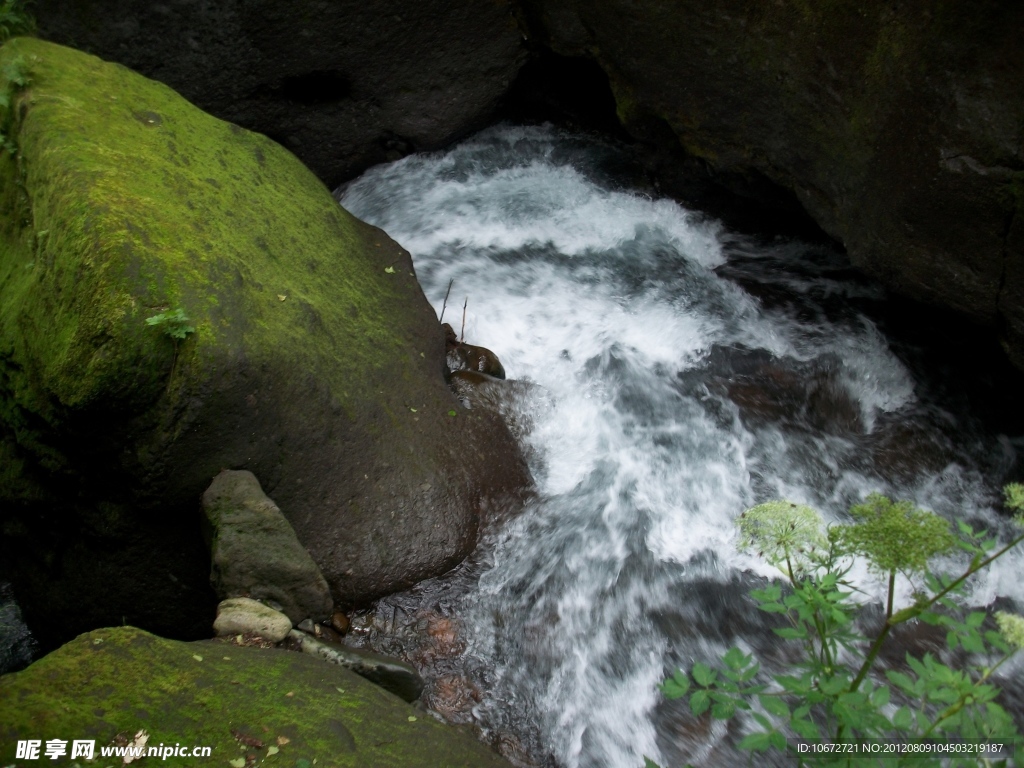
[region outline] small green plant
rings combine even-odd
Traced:
[[[190,334],[195,332],[195,328],[189,324],[189,319],[181,307],[171,311],[163,312],[147,318],[145,323],[160,329],[175,342],[185,339]]]
[[[33,16],[26,10],[26,3],[22,0],[0,0],[0,44],[15,36],[33,34],[37,28]]]
[[[922,746],[932,741],[1016,743],[1015,722],[996,701],[1000,692],[992,677],[1024,644],[1024,617],[999,611],[991,620],[984,611],[966,611],[953,600],[972,576],[1021,543],[1024,533],[1000,547],[997,539],[960,521],[955,534],[948,522],[933,513],[876,494],[851,509],[853,524],[825,527],[819,514],[807,507],[776,500],[745,511],[738,521],[741,548],[760,555],[784,574],[786,580],[749,593],[760,610],[785,617],[788,624],[774,632],[800,649],[795,667],[764,682],[759,661],[735,647],[727,650],[716,667],[697,662],[688,673],[678,670],[659,687],[668,699],[688,697],[691,712],[725,721],[745,712],[754,726],[737,746],[754,753],[787,748],[787,736],[831,744],[865,741]],[[879,670],[878,657],[893,629],[913,620],[945,628],[947,650],[963,659],[963,668],[953,668],[929,652],[920,657],[907,653],[904,668]],[[831,766],[883,765],[978,765],[991,763],[979,756],[914,751],[877,758],[791,754],[796,765]],[[872,571],[888,585],[883,619],[872,626],[847,577],[856,556],[866,558]],[[960,549],[971,558],[959,575],[942,575],[928,569],[931,559]],[[1015,523],[1024,526],[1024,486],[1015,483],[1005,488],[1006,506],[1016,512]],[[894,611],[896,580],[902,574],[915,588],[913,605]],[[645,767],[657,768],[648,758]]]
[[[13,107],[17,94],[31,84],[31,76],[24,59],[20,56],[16,56],[4,64],[1,74],[5,82],[4,87],[0,94],[0,150],[7,152],[12,158],[18,155],[18,145],[14,134],[16,133]],[[3,18],[2,11],[5,6],[0,3],[0,34],[3,30]]]
[[[32,83],[31,72],[23,57],[19,55],[14,57],[4,64],[2,72],[4,78],[11,87],[16,90],[27,88]]]

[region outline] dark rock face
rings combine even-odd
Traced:
[[[331,187],[369,166],[414,150],[437,148],[487,123],[521,63],[520,34],[505,0],[406,0],[278,3],[257,1],[139,3],[128,0],[39,0],[33,7],[42,37],[112,59],[174,88],[203,109],[246,128],[266,134],[291,150]]]
[[[564,55],[593,57],[609,76],[621,121],[633,135],[672,150],[676,165],[704,166],[742,193],[759,194],[765,180],[791,190],[823,229],[846,246],[854,264],[904,295],[957,310],[972,320],[997,328],[1013,361],[1024,367],[1024,155],[1021,128],[1024,123],[1024,47],[1020,43],[1024,7],[1018,3],[914,0],[900,5],[841,2],[811,4],[791,2],[637,3],[627,0],[523,0],[523,17],[533,39]]]

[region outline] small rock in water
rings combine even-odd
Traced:
[[[331,625],[333,629],[341,635],[347,634],[351,628],[351,624],[347,615],[340,611],[335,611],[331,617]]]
[[[332,629],[308,619],[305,619],[297,625],[297,629],[307,634],[332,643],[340,643],[341,639],[340,635]]]
[[[317,623],[314,626],[314,636],[327,642],[334,643],[341,643],[341,636],[331,628]]]
[[[272,642],[277,643],[287,637],[292,628],[291,620],[286,615],[250,598],[232,598],[219,603],[217,611],[217,617],[214,623],[214,630],[217,636],[254,634]]]
[[[505,371],[496,354],[490,350],[486,348],[460,342],[449,324],[444,324],[443,328],[446,335],[446,362],[450,371],[471,371],[488,375],[498,379],[505,379]]]

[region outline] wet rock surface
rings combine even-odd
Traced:
[[[0,675],[19,670],[31,662],[37,650],[37,645],[22,617],[21,612],[17,604],[10,584],[0,582]]]
[[[446,339],[446,363],[449,371],[474,373],[498,379],[505,379],[505,371],[496,354],[487,348],[466,343],[458,338],[449,324],[442,324]]]
[[[341,635],[347,634],[352,626],[346,613],[339,611],[335,611],[332,615],[330,621],[331,626],[335,631]]]
[[[776,423],[800,425],[807,429],[838,434],[860,433],[864,431],[859,407],[840,379],[841,363],[838,359],[821,359],[808,363],[777,358],[766,351],[716,347],[711,352],[703,368],[686,371],[678,376],[684,391],[693,391],[694,387],[706,388],[712,394],[727,398],[736,405],[743,423],[753,427]]]
[[[494,672],[469,651],[470,633],[459,610],[460,603],[473,589],[476,580],[488,565],[489,545],[486,541],[464,563],[443,577],[425,581],[408,591],[383,598],[370,609],[354,613],[346,643],[355,647],[404,660],[415,667],[424,682],[419,704],[438,715],[446,722],[458,726],[489,745],[517,768],[536,768],[556,765],[554,758],[510,728],[485,729],[475,709],[485,700]]]

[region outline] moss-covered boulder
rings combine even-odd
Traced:
[[[20,672],[0,678],[0,764],[13,764],[18,739],[62,739],[68,742],[68,756],[46,764],[69,765],[72,740],[95,740],[96,766],[121,764],[121,759],[101,759],[99,748],[113,744],[119,733],[131,739],[141,730],[148,735],[147,746],[211,747],[210,756],[199,760],[188,756],[149,757],[142,765],[156,761],[165,766],[227,765],[304,766],[379,768],[508,768],[508,763],[470,736],[451,728],[347,670],[292,651],[253,649],[215,641],[188,643],[163,639],[131,627],[98,630],[79,637]]]
[[[0,358],[0,511],[3,520],[2,561],[32,629],[49,647],[85,629],[129,622],[175,637],[208,636],[215,603],[199,523],[199,495],[223,468],[251,470],[284,512],[341,603],[364,601],[446,570],[474,545],[480,510],[526,483],[527,473],[507,429],[493,418],[462,410],[444,384],[444,336],[416,280],[409,254],[380,231],[350,216],[304,166],[273,141],[216,119],[195,108],[165,86],[80,52],[38,40],[14,39],[0,51]]]

